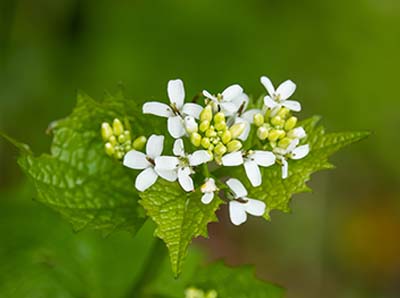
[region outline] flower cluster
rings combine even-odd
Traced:
[[[138,144],[125,143],[123,136],[130,140],[130,134],[124,130],[120,121],[114,121],[113,127],[103,123],[102,132],[107,154],[123,160],[124,166],[143,171],[136,177],[135,186],[140,191],[144,191],[153,185],[159,177],[171,182],[178,181],[184,191],[189,192],[199,189],[202,194],[201,202],[208,205],[216,195],[228,201],[230,217],[233,224],[239,225],[245,222],[248,214],[255,216],[263,216],[267,207],[264,202],[248,197],[248,192],[240,180],[230,177],[230,171],[218,171],[221,167],[242,166],[252,187],[259,187],[262,183],[262,169],[277,164],[281,167],[282,179],[286,179],[289,175],[288,159],[301,159],[309,153],[310,147],[304,143],[306,132],[298,123],[298,119],[292,114],[301,110],[301,103],[289,99],[297,87],[291,80],[283,82],[276,90],[268,78],[263,76],[261,81],[268,93],[264,98],[262,106],[255,106],[244,92],[242,87],[237,84],[230,86],[220,93],[212,94],[204,89],[202,93],[203,106],[196,102],[185,103],[185,92],[183,83],[180,79],[168,81],[167,91],[169,103],[149,101],[143,105],[143,113],[167,118],[167,129],[174,142],[171,154],[163,154],[165,137],[161,135],[151,135],[147,142],[145,152],[141,151],[140,145],[144,147],[145,141]],[[110,142],[113,136],[118,142]],[[224,177],[215,177],[216,172]]]

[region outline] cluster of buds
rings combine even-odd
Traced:
[[[200,289],[198,289],[194,287],[190,287],[185,290],[185,298],[218,298],[218,294],[215,290],[211,290],[206,292]]]
[[[147,140],[145,136],[140,136],[132,142],[131,133],[129,129],[125,129],[124,126],[120,120],[116,118],[111,125],[107,122],[103,122],[101,126],[101,133],[104,143],[105,141],[104,148],[106,154],[118,160],[120,160],[124,157],[126,153],[133,149],[139,150],[143,149],[145,145]]]
[[[195,125],[185,125],[190,138],[191,143],[196,147],[201,147],[208,151],[208,152],[216,162],[220,164],[222,156],[226,153],[236,152],[242,148],[242,143],[238,138],[243,132],[245,128],[245,123],[236,123],[228,126],[225,115],[222,111],[214,113],[211,104],[209,104],[200,112],[200,124],[195,123]]]

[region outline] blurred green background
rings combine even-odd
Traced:
[[[223,257],[231,264],[254,263],[259,275],[288,289],[288,297],[400,297],[400,161],[399,157],[400,102],[397,92],[400,64],[400,1],[393,0],[284,1],[280,0],[154,1],[2,0],[0,4],[0,129],[17,138],[30,144],[35,152],[47,151],[51,139],[44,133],[49,123],[68,114],[74,106],[76,90],[81,88],[95,98],[100,98],[105,90],[115,90],[120,82],[125,86],[126,94],[140,101],[166,98],[166,81],[178,77],[183,79],[189,96],[205,89],[218,91],[233,83],[241,84],[247,93],[257,95],[265,91],[259,82],[260,75],[268,75],[276,83],[290,78],[299,85],[295,96],[303,105],[302,117],[320,114],[326,127],[331,130],[370,130],[374,133],[370,138],[336,155],[334,160],[337,170],[316,174],[311,184],[315,193],[296,196],[292,204],[293,214],[273,213],[270,225],[256,219],[239,228],[232,227],[226,217],[225,208],[219,215],[222,223],[210,225],[210,240],[199,240],[198,245],[205,247],[211,259]],[[12,227],[10,233],[20,233],[21,212],[9,207],[9,194],[24,185],[24,179],[15,162],[16,151],[1,139],[0,144],[0,208],[9,216],[0,225]],[[32,192],[19,193],[28,209],[36,204],[31,202]]]

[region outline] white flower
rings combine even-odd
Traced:
[[[232,191],[235,199],[229,202],[229,211],[231,222],[235,225],[239,225],[247,221],[247,213],[248,213],[254,216],[262,216],[265,212],[266,206],[264,202],[246,197],[248,195],[247,191],[241,182],[237,179],[231,177],[226,183]]]
[[[299,102],[291,100],[286,100],[296,91],[296,85],[290,79],[280,84],[276,90],[273,85],[269,78],[263,75],[260,79],[261,82],[267,90],[269,94],[269,97],[268,95],[264,97],[264,105],[271,109],[278,110],[282,105],[290,110],[297,112],[301,110],[301,106]]]
[[[245,171],[247,176],[251,183],[255,187],[261,185],[262,181],[262,176],[260,171],[259,166],[268,167],[274,164],[276,159],[275,155],[272,152],[268,151],[255,150],[253,151],[251,150],[246,153],[240,152],[240,151],[227,154],[222,157],[222,164],[225,166],[233,166],[244,165]]]
[[[155,168],[161,177],[167,179],[173,176],[164,177],[164,174],[170,175],[170,171],[174,171],[176,176],[175,176],[178,180],[183,189],[188,192],[194,190],[194,186],[192,178],[190,176],[193,172],[192,167],[205,163],[211,160],[211,157],[206,150],[198,150],[190,154],[186,154],[184,150],[184,145],[182,139],[177,139],[174,143],[173,152],[175,156],[160,156],[155,159]]]
[[[170,103],[169,105],[159,102],[148,102],[143,105],[143,114],[151,114],[159,116],[168,118],[168,130],[172,137],[177,138],[182,137],[185,133],[184,117],[187,115],[198,119],[202,109],[200,105],[193,103],[184,103],[185,93],[183,83],[180,79],[175,80],[171,80],[168,82],[168,86],[167,90]]]
[[[243,132],[238,138],[239,139],[243,141],[246,141],[249,135],[251,128],[251,123],[253,123],[254,115],[255,115],[262,112],[261,110],[257,109],[252,109],[245,112],[239,116],[235,117],[234,121],[235,125],[237,123],[245,123],[246,125]]]
[[[230,116],[237,112],[241,106],[246,104],[248,101],[248,96],[243,92],[243,88],[238,84],[234,84],[226,88],[222,93],[215,96],[206,90],[202,92],[205,97],[213,101],[216,105],[220,107],[221,111],[227,116]]]
[[[275,148],[274,152],[277,156],[277,159],[280,160],[281,164],[282,172],[282,178],[285,179],[288,177],[288,165],[287,158],[288,158],[296,160],[301,159],[308,155],[310,149],[308,144],[304,145],[298,146],[299,142],[299,139],[295,139],[288,145],[287,149]]]
[[[123,164],[127,167],[134,169],[144,170],[137,176],[135,183],[135,187],[140,191],[144,191],[155,183],[160,173],[154,168],[155,164],[155,159],[161,155],[163,148],[164,136],[156,135],[152,135],[149,139],[146,146],[146,155],[142,152],[134,150],[129,151],[124,157]]]
[[[201,201],[205,204],[208,204],[213,200],[214,196],[214,192],[218,190],[218,189],[213,178],[207,178],[205,183],[202,185],[200,189],[203,194]]]

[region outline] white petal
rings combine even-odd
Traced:
[[[154,169],[151,167],[149,167],[141,172],[137,177],[135,183],[135,187],[140,191],[144,191],[151,186],[156,182],[158,176]]]
[[[302,139],[302,138],[306,137],[306,133],[303,127],[298,127],[293,129],[293,136],[296,138]]]
[[[282,106],[284,106],[290,110],[297,112],[301,111],[301,104],[297,101],[290,100],[286,100],[282,102]]]
[[[179,168],[178,171],[178,180],[182,188],[187,192],[193,191],[194,190],[194,186],[192,178],[190,176],[190,172],[191,174],[190,168],[186,167],[182,168]]]
[[[184,88],[182,80],[178,79],[176,80],[170,80],[168,83],[167,92],[171,103],[175,103],[178,109],[182,108],[184,102],[185,94]]]
[[[175,116],[173,117],[169,117],[168,120],[168,130],[172,137],[175,138],[179,138],[185,135],[185,130],[184,126],[183,121],[179,116]]]
[[[172,109],[167,104],[158,102],[147,102],[143,105],[142,110],[142,112],[145,114],[151,114],[163,117],[169,117],[173,115]]]
[[[197,119],[199,119],[200,114],[203,109],[203,107],[197,104],[193,103],[186,103],[183,105],[182,112],[185,114],[193,117]]]
[[[190,166],[196,166],[207,162],[211,160],[211,156],[209,154],[206,150],[197,150],[188,156]]]
[[[153,159],[154,159],[159,156],[160,156],[163,150],[164,136],[160,135],[151,135],[147,142],[146,147],[146,152],[149,157]]]
[[[214,193],[212,192],[208,192],[204,194],[203,195],[201,200],[203,204],[208,204],[212,201],[214,197]]]
[[[237,166],[243,164],[243,161],[242,152],[238,151],[239,152],[235,152],[224,155],[221,160],[222,160],[222,164],[225,166]]]
[[[265,203],[259,200],[251,199],[246,197],[247,201],[244,205],[245,207],[245,211],[250,214],[254,216],[260,216],[264,215],[266,206]]]
[[[213,95],[206,90],[203,90],[202,93],[205,97],[210,99],[214,101],[218,101],[218,99]]]
[[[296,84],[290,80],[288,80],[284,82],[280,84],[281,85],[277,88],[276,93],[280,95],[280,100],[285,100],[288,98],[295,92],[296,88]]]
[[[290,153],[291,152],[296,148],[299,143],[299,139],[296,139],[292,140],[288,147],[287,146],[286,153]]]
[[[223,100],[226,101],[231,101],[235,98],[239,96],[243,93],[243,89],[240,85],[236,84],[235,84],[228,87],[222,92]]]
[[[155,167],[156,173],[162,178],[168,181],[173,182],[177,180],[177,171],[175,170],[162,170]]]
[[[179,160],[177,157],[173,156],[160,156],[155,158],[155,166],[157,169],[158,170],[172,170],[177,169],[177,168],[179,165]]]
[[[278,103],[275,101],[269,96],[265,96],[264,99],[264,105],[271,109],[272,109],[278,106]]]
[[[150,166],[151,166],[151,164],[147,159],[145,154],[141,152],[135,150],[131,150],[124,156],[123,165],[130,168],[135,169],[144,169]]]
[[[260,79],[260,81],[264,86],[267,90],[268,92],[271,96],[275,93],[275,89],[271,81],[268,77],[264,76],[263,75]]]
[[[239,139],[243,141],[246,141],[249,135],[251,128],[251,126],[249,122],[245,121],[242,121],[243,122],[245,123],[245,125],[244,129],[242,133],[238,138]],[[239,121],[236,121],[236,123],[240,123],[241,122],[240,120],[243,120],[239,117],[238,116]]]
[[[273,165],[275,162],[276,157],[275,156],[272,152],[268,151],[265,151],[257,150],[251,155],[251,159],[252,159],[260,166],[267,167]]]
[[[282,164],[282,168],[281,166],[282,172],[282,179],[286,179],[288,176],[288,162],[284,159],[281,160]]]
[[[291,158],[296,160],[301,159],[308,155],[309,151],[310,151],[309,146],[308,144],[304,145],[303,145],[296,148],[292,151]]]
[[[239,107],[237,107],[234,103],[230,102],[221,102],[220,105],[222,111],[226,116],[230,116],[238,111]]]
[[[205,183],[201,186],[201,192],[205,193],[212,192],[216,191],[217,189],[215,181],[213,178],[208,178]]]
[[[194,117],[192,116],[185,116],[184,120],[184,124],[186,132],[189,134],[193,133],[198,131],[198,125]]]
[[[253,123],[254,119],[254,115],[259,114],[257,113],[262,113],[260,109],[251,109],[247,111],[242,114],[241,117],[242,118],[246,121],[250,123]]]
[[[229,213],[231,222],[235,225],[239,225],[245,222],[246,222],[247,218],[246,212],[245,212],[243,204],[239,202],[235,201],[230,201],[229,204]]]
[[[244,166],[246,174],[252,185],[252,186],[256,187],[260,185],[261,185],[262,179],[261,173],[259,168],[256,162],[255,161],[247,160],[244,162]]]
[[[184,144],[182,139],[176,139],[173,146],[173,152],[175,156],[183,157],[185,155],[184,148]]]
[[[245,110],[249,101],[249,98],[247,94],[243,93],[242,94],[238,96],[231,101],[237,108],[238,110],[243,104],[243,111]]]
[[[247,191],[243,185],[238,179],[234,178],[231,178],[227,180],[226,183],[230,189],[234,192],[235,196],[235,198],[242,198],[247,196]]]

